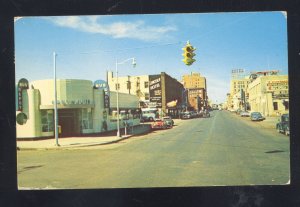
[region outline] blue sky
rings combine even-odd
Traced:
[[[29,81],[53,78],[53,52],[57,52],[57,78],[82,79],[92,80],[105,79],[105,71],[110,70],[114,71],[116,59],[121,61],[135,56],[138,66],[133,69],[129,62],[118,66],[120,76],[154,74],[165,72],[180,81],[183,74],[198,72],[207,78],[208,97],[214,102],[223,102],[229,90],[231,69],[244,68],[247,72],[272,69],[280,70],[282,74],[287,74],[288,67],[287,40],[287,24],[285,15],[281,12],[246,12],[241,13],[176,14],[93,16],[43,17],[25,17],[15,21],[15,48],[16,80],[26,77]],[[197,48],[194,65],[186,66],[182,61],[182,49],[188,40]]]

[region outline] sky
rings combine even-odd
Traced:
[[[255,12],[221,13],[169,14],[80,16],[40,17],[26,17],[15,19],[15,59],[16,81],[22,78],[26,78],[30,81],[53,78],[53,53],[57,53],[56,64],[57,79],[84,79],[94,81],[100,79],[106,80],[106,70],[115,71],[116,64],[133,57],[136,58],[137,66],[133,68],[129,61],[118,65],[119,76],[151,75],[165,72],[180,81],[183,75],[197,72],[206,77],[208,98],[215,103],[221,103],[225,101],[230,85],[231,69],[243,69],[247,72],[266,70],[279,70],[281,74],[287,74],[288,70],[287,35],[287,26],[286,15],[282,12]],[[196,61],[190,66],[185,65],[182,60],[183,48],[188,40],[196,49]]]

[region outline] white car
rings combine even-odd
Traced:
[[[249,117],[250,116],[250,112],[246,111],[242,111],[241,113],[240,111],[240,116],[243,117]]]

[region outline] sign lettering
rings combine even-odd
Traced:
[[[101,90],[105,91],[104,92],[104,108],[109,108],[110,106],[110,97],[109,86],[106,81],[102,80],[96,80],[94,83],[94,88]]]
[[[27,79],[23,78],[21,79],[20,79],[17,86],[18,88],[18,101],[16,102],[17,104],[17,109],[18,111],[22,111],[23,109],[22,93],[22,92],[24,89],[28,89],[29,88],[29,84]]]

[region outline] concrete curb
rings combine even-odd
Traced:
[[[101,143],[89,144],[88,143],[75,146],[69,146],[51,147],[40,147],[36,148],[32,147],[17,147],[16,150],[19,151],[26,151],[43,150],[69,150],[81,148],[97,146],[106,145],[117,143],[124,140],[131,138],[131,137],[140,136],[151,133],[152,132],[151,127],[150,129],[144,132],[139,133],[125,136],[118,139]]]

